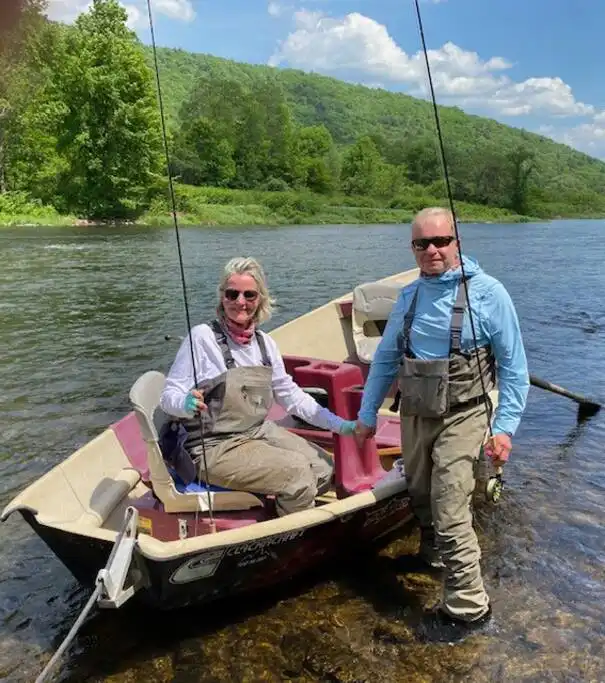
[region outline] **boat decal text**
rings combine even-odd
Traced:
[[[305,531],[300,529],[274,535],[240,544],[228,548],[227,552],[227,556],[239,555],[250,552],[254,553],[268,550],[272,546],[277,545],[301,538]]]

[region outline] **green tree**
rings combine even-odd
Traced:
[[[296,132],[293,147],[293,172],[295,184],[300,187],[305,187],[313,191],[326,194],[334,190],[338,174],[337,157],[333,140],[327,128],[323,125],[299,128]]]
[[[134,215],[145,207],[156,188],[162,166],[160,123],[152,77],[137,37],[126,27],[127,13],[117,0],[94,0],[91,9],[77,18],[74,28],[67,34],[65,63],[62,72],[61,86],[63,98],[68,110],[57,146],[66,159],[67,167],[61,178],[60,188],[66,209],[91,217],[118,218]]]
[[[408,183],[405,166],[383,163],[381,168],[377,176],[377,181],[375,189],[375,194],[380,197],[387,198],[391,198],[404,191]]]
[[[384,172],[384,163],[373,140],[368,136],[361,136],[353,146],[348,149],[343,159],[341,174],[341,183],[343,191],[349,195],[374,195],[378,189],[381,176]]]
[[[441,166],[441,162],[435,138],[427,135],[417,137],[411,136],[401,143],[401,153],[406,166],[408,178],[414,183],[427,185],[439,179],[442,174]]]
[[[283,90],[277,82],[266,80],[253,89],[252,93],[259,105],[263,116],[265,131],[265,136],[267,141],[265,166],[263,170],[264,179],[277,178],[291,184],[293,179],[293,157],[294,127],[290,110],[286,102]]]
[[[270,145],[265,124],[263,109],[259,102],[249,94],[245,100],[243,108],[243,117],[236,122],[236,141],[234,153],[234,158],[237,170],[235,183],[237,188],[255,188],[268,179],[267,173]]]
[[[231,143],[220,135],[214,122],[204,117],[199,117],[188,125],[177,138],[173,160],[173,174],[179,177],[182,182],[195,185],[205,185],[228,186],[236,175],[236,168],[233,156],[233,149]]]
[[[28,108],[39,95],[48,77],[48,66],[54,53],[53,43],[57,32],[48,23],[43,15],[47,3],[42,0],[13,0],[0,8],[0,194],[12,189],[20,189],[14,175],[15,162],[22,141],[23,123],[20,119]]]
[[[58,76],[65,58],[64,41],[65,27],[44,21],[38,26],[38,30],[29,33],[27,47],[27,64],[18,73],[23,82],[23,94],[14,100],[14,116],[12,120],[8,138],[9,178],[11,189],[22,190],[46,203],[57,203],[58,179],[66,169],[66,161],[57,151],[58,138],[62,129],[67,110],[58,85]]]
[[[519,214],[524,215],[528,210],[529,183],[530,178],[536,167],[535,162],[535,154],[526,148],[518,147],[508,154],[508,159],[511,169],[511,175],[512,185],[510,195],[509,207]]]

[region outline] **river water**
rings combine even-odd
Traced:
[[[396,559],[413,546],[414,538],[400,538],[379,555],[330,566],[293,587],[232,604],[165,615],[102,611],[85,624],[55,679],[63,681],[161,682],[326,681],[605,681],[605,411],[577,426],[575,403],[533,388],[506,474],[505,496],[498,507],[482,509],[477,516],[485,576],[496,616],[487,630],[457,645],[419,643],[410,627],[410,615],[438,593],[435,578],[409,571]],[[0,230],[0,388],[0,508],[27,485],[128,410],[127,393],[135,378],[150,367],[166,371],[176,349],[163,335],[184,333],[185,322],[174,234],[170,229],[122,228],[24,228]],[[546,225],[462,225],[463,249],[506,286],[517,305],[532,373],[605,402],[605,272],[602,267],[603,223],[596,221],[564,221]],[[412,266],[408,226],[306,226],[286,228],[185,229],[181,232],[192,320],[204,320],[213,313],[215,283],[223,263],[233,255],[250,254],[263,260],[279,308],[267,330],[363,283]],[[32,682],[67,632],[89,595],[16,514],[0,527],[0,681]]]

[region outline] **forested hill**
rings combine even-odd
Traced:
[[[160,48],[159,65],[169,123],[170,172],[176,183],[177,210],[192,224],[227,224],[313,222],[406,222],[421,208],[446,201],[430,104],[423,100],[298,71],[237,63],[207,55]],[[118,0],[97,0],[69,26],[47,20],[43,12],[48,0],[20,0],[21,12],[0,38],[0,223],[71,219],[169,221],[166,174],[152,55],[127,24],[128,14]],[[548,139],[449,108],[441,109],[453,195],[465,220],[527,220],[534,218],[605,216],[605,164]]]
[[[392,164],[405,164],[410,181],[426,186],[440,181],[441,175],[431,104],[407,95],[346,83],[333,78],[292,70],[240,63],[208,55],[163,48],[158,53],[166,107],[173,126],[178,126],[182,106],[195,97],[195,85],[205,79],[210,84],[236,83],[249,92],[270,79],[282,89],[294,121],[301,126],[325,125],[340,152],[366,134],[371,136],[384,159]],[[467,114],[455,107],[439,107],[456,197],[462,200],[501,206],[509,203],[502,195],[507,191],[502,185],[502,166],[517,166],[517,185],[527,181],[528,206],[514,208],[545,216],[602,213],[605,209],[605,163],[545,137],[507,126],[490,119]]]

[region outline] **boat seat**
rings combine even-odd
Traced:
[[[381,340],[385,324],[402,288],[400,284],[377,282],[370,282],[357,286],[353,291],[352,316],[352,328],[353,338],[357,355],[360,361],[366,364],[370,364]]]
[[[213,486],[208,487],[205,483],[185,486],[183,482],[173,478],[164,460],[158,441],[158,435],[162,427],[170,418],[160,407],[160,398],[165,382],[165,375],[156,371],[148,371],[139,377],[130,389],[129,398],[136,416],[147,453],[147,462],[151,483],[154,493],[164,506],[164,510],[169,513],[203,511],[207,510],[207,495],[211,496],[214,511],[227,511],[244,510],[263,505],[263,501],[257,496],[247,492],[224,489]]]

